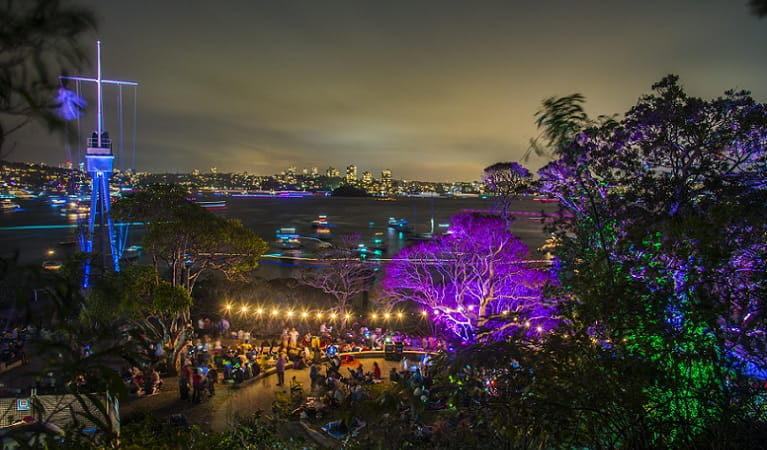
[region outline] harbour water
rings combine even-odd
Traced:
[[[473,198],[418,198],[412,197],[383,201],[372,198],[307,197],[301,198],[248,198],[226,197],[226,208],[214,213],[230,218],[236,218],[270,244],[269,253],[273,255],[282,253],[275,245],[276,229],[293,226],[306,244],[300,253],[311,253],[314,231],[311,222],[321,215],[327,215],[333,237],[350,233],[359,234],[364,242],[369,242],[376,233],[382,233],[387,246],[385,255],[392,256],[401,248],[409,244],[405,236],[388,226],[389,218],[406,219],[416,234],[432,231],[432,219],[434,233],[444,232],[452,216],[466,210],[490,210],[493,205],[492,200]],[[0,213],[0,256],[6,257],[18,250],[20,263],[38,265],[49,259],[65,259],[67,255],[76,251],[75,245],[62,244],[72,237],[77,227],[77,217],[62,215],[44,199],[18,199],[21,209]],[[512,227],[512,232],[523,240],[532,251],[544,244],[547,237],[540,222],[524,216],[518,216]],[[535,213],[555,213],[557,206],[521,198],[513,203],[511,210]],[[285,266],[285,259],[265,258],[263,267],[266,276],[284,276],[289,269],[270,268],[270,262]],[[140,243],[141,226],[134,226],[129,232],[128,245]],[[283,252],[289,257],[291,252]]]

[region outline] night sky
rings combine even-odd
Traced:
[[[550,0],[528,1],[259,1],[111,1],[84,1],[98,14],[99,32],[84,44],[90,46],[95,67],[95,39],[102,39],[104,78],[138,81],[136,170],[186,172],[194,169],[273,174],[292,166],[344,169],[350,163],[379,177],[381,169],[392,168],[395,179],[440,180],[479,180],[483,168],[495,162],[519,160],[536,134],[534,114],[543,98],[579,92],[586,96],[590,115],[623,113],[667,73],[677,73],[689,94],[711,98],[730,88],[749,89],[758,101],[767,101],[767,22],[750,15],[745,0],[633,1]],[[58,164],[71,158],[61,138],[31,128],[9,139],[17,143],[10,160]],[[124,90],[124,154],[115,167],[131,166],[132,90]],[[117,138],[116,87],[105,89],[107,128]],[[95,128],[95,119],[86,117],[82,123],[84,131]],[[526,165],[534,170],[545,162],[533,158]],[[94,76],[95,68],[81,74]],[[84,86],[89,96],[95,88]]]

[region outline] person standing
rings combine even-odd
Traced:
[[[372,373],[373,380],[381,380],[382,374],[381,369],[377,362],[374,361],[373,364],[373,375]]]
[[[192,382],[193,392],[192,399],[193,403],[200,403],[203,387],[203,377],[199,368],[195,368],[193,372],[192,378]]]
[[[180,396],[180,400],[185,401],[190,400],[189,393],[189,380],[185,371],[181,371],[181,373],[178,379],[179,392]]]
[[[207,378],[207,385],[210,397],[215,394],[215,383],[217,383],[218,375],[216,368],[212,365],[210,365],[206,376]]]
[[[285,369],[287,361],[286,360],[285,353],[281,353],[277,361],[275,366],[278,378],[277,386],[282,386],[284,383],[284,377]]]
[[[297,341],[299,334],[296,328],[292,328],[289,334],[290,344],[289,342],[290,348],[296,348],[297,346]]]
[[[312,364],[310,370],[310,374],[309,374],[311,382],[311,386],[314,387],[318,384],[319,376],[320,378],[319,366],[316,364]]]
[[[284,328],[281,335],[281,342],[283,349],[287,350],[289,343],[290,338],[289,335],[289,330],[288,328]]]

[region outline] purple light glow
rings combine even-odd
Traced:
[[[87,105],[86,100],[75,93],[62,87],[58,91],[58,95],[56,99],[57,111],[60,116],[66,120],[72,120],[82,116]]]
[[[500,339],[522,328],[527,328],[529,334],[544,333],[554,325],[553,308],[542,301],[542,287],[551,280],[548,272],[527,260],[528,251],[525,245],[508,231],[506,223],[502,218],[469,214],[453,216],[448,233],[403,249],[386,271],[384,287],[395,302],[411,301],[426,307],[431,318],[444,326],[463,341],[472,342],[489,338]]]

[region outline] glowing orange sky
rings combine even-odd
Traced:
[[[143,1],[106,2],[88,1],[99,17],[98,38],[103,41],[104,77],[139,81],[136,168],[140,170],[184,172],[194,169],[274,174],[290,166],[325,169],[353,164],[378,176],[383,168],[392,168],[395,178],[431,180],[479,180],[482,168],[495,162],[519,160],[536,132],[533,116],[543,98],[579,92],[586,96],[591,115],[623,113],[663,75],[675,72],[691,96],[714,97],[731,88],[750,89],[758,102],[767,100],[767,21],[751,16],[744,2],[704,0],[668,1],[449,1]],[[55,164],[68,159],[59,139],[29,128],[19,140],[10,159]],[[114,112],[106,110],[107,124],[115,136]],[[543,160],[530,160],[526,166],[536,169]]]

